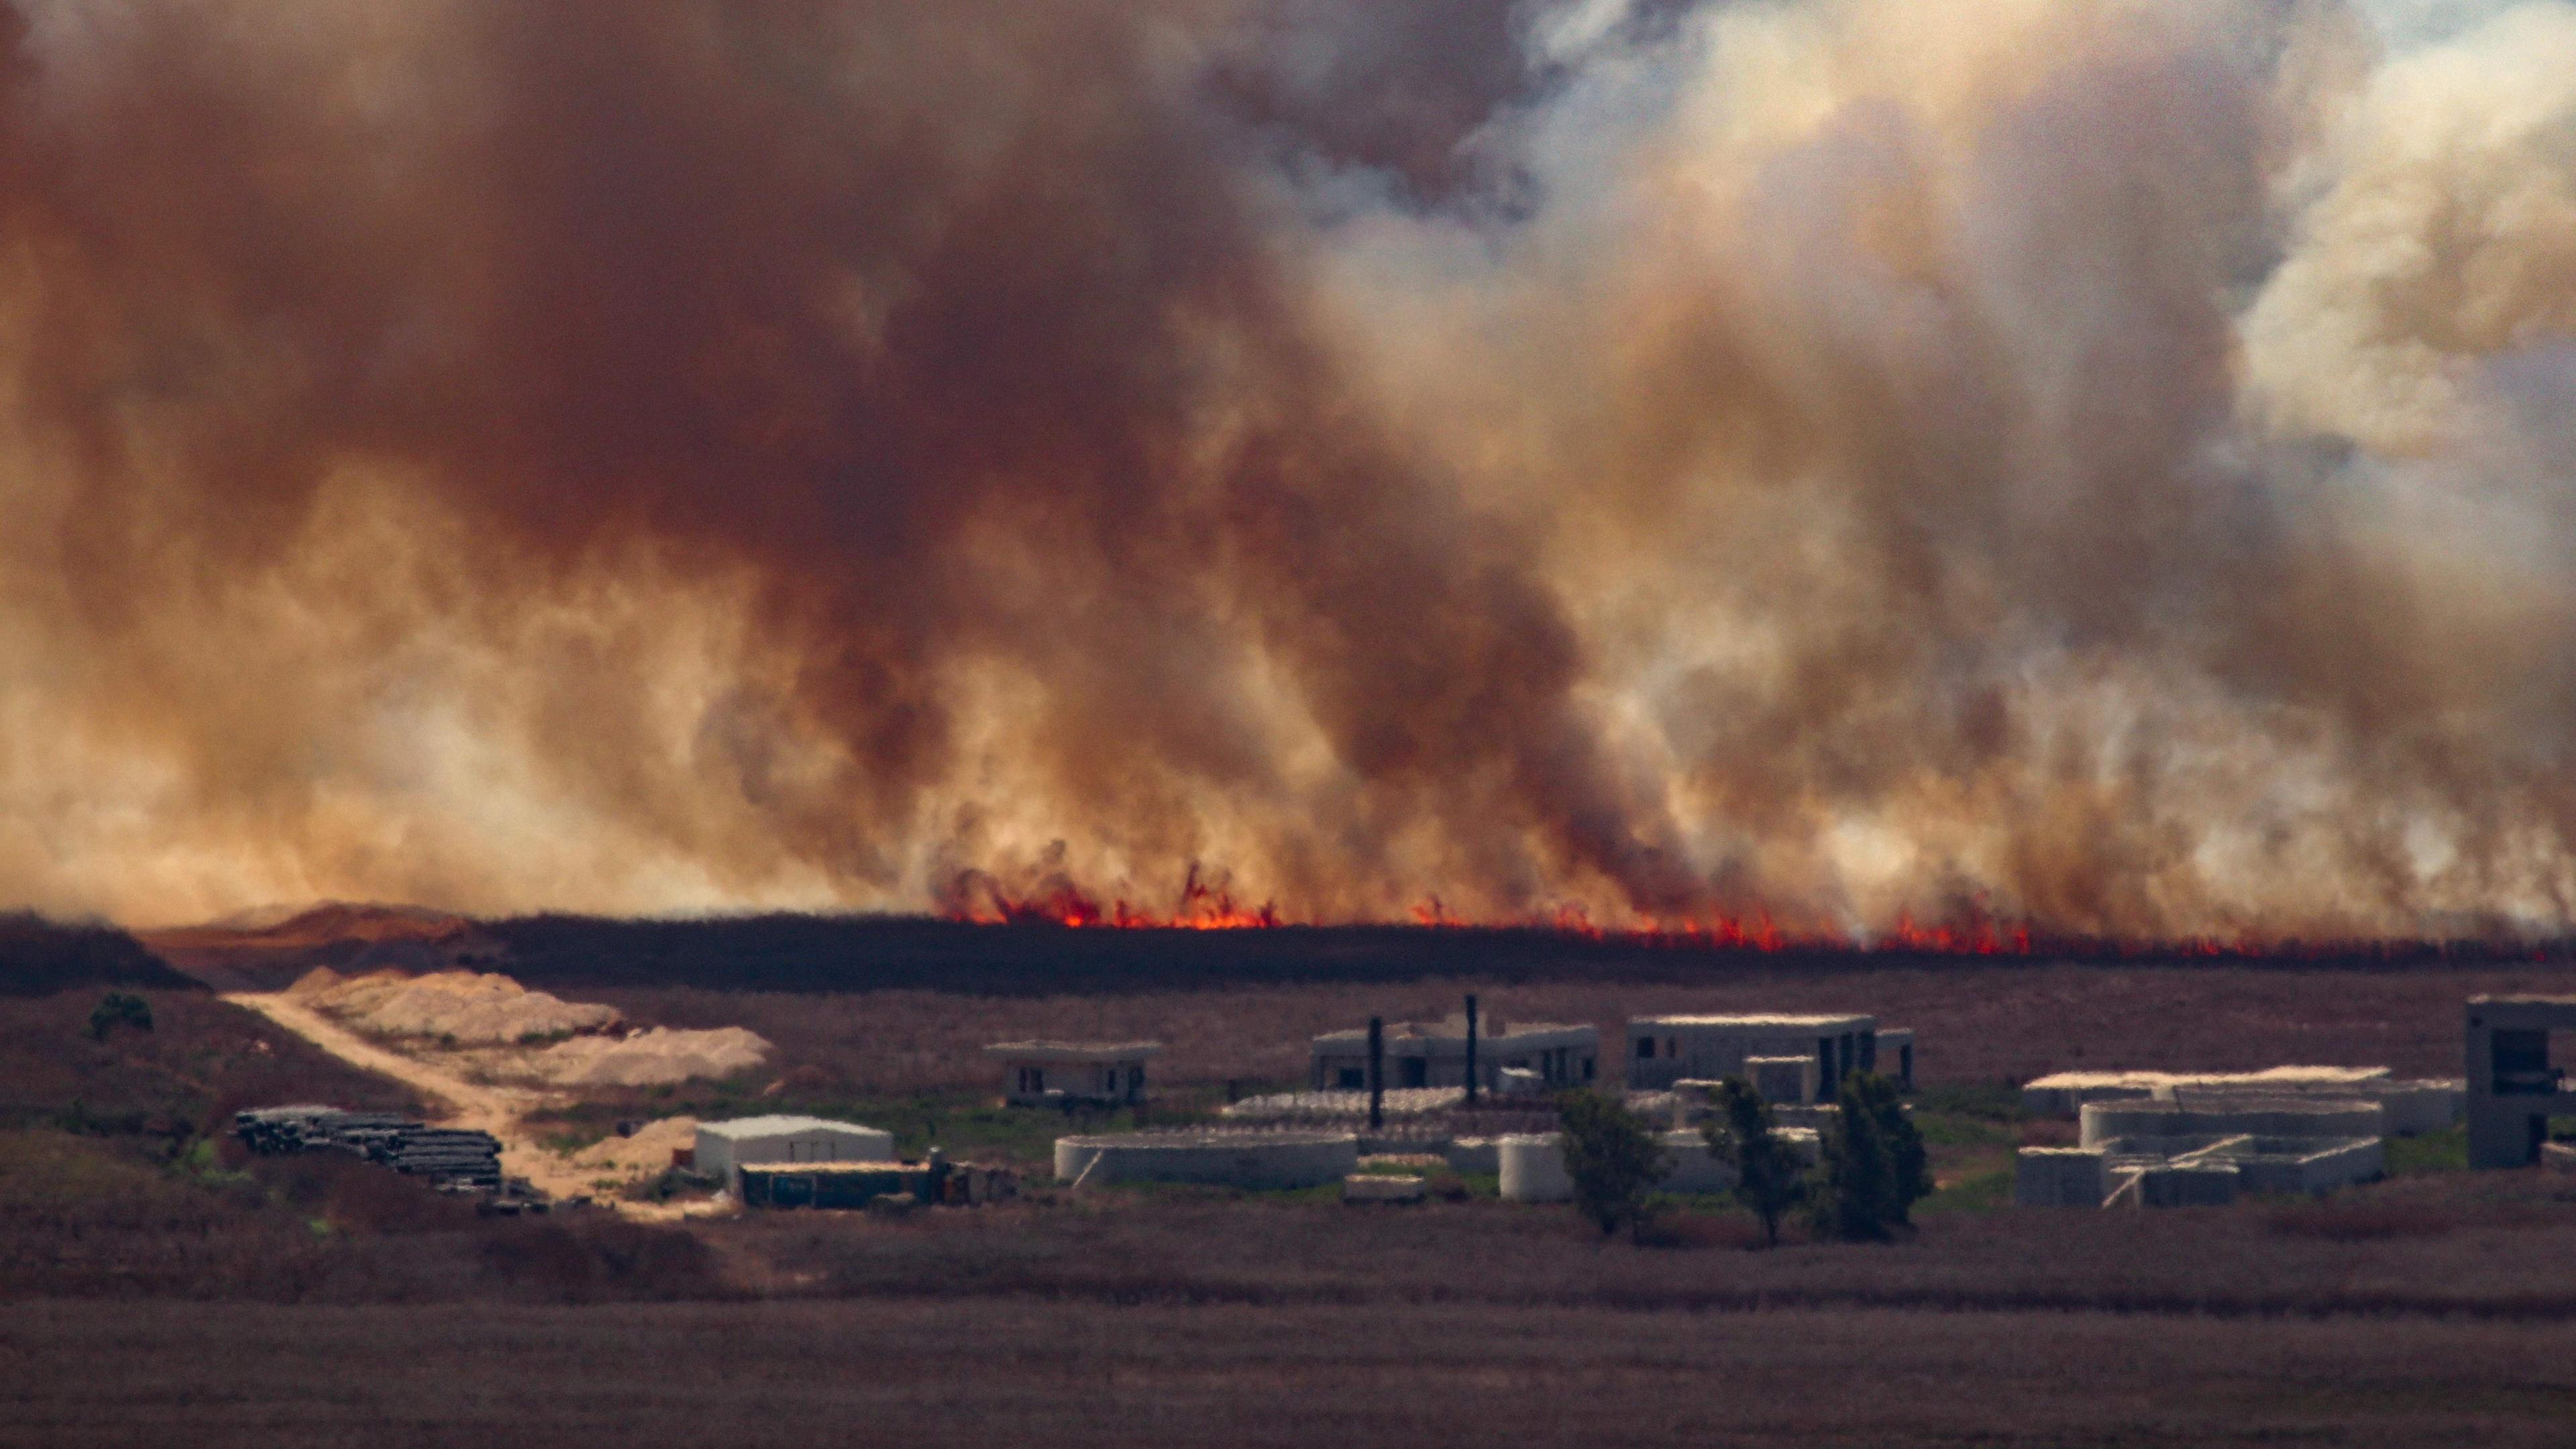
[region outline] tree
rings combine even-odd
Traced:
[[[1611,1096],[1581,1089],[1560,1098],[1565,1163],[1578,1211],[1597,1225],[1605,1238],[1625,1226],[1635,1232],[1647,1219],[1646,1196],[1671,1171],[1671,1161],[1645,1120]]]
[[[1923,1141],[1906,1114],[1892,1084],[1874,1074],[1856,1072],[1844,1079],[1837,1094],[1837,1116],[1823,1138],[1818,1190],[1810,1208],[1818,1232],[1853,1241],[1882,1240],[1909,1220],[1910,1206],[1930,1191]]]
[[[94,1010],[89,1019],[89,1030],[94,1040],[103,1041],[110,1030],[121,1024],[146,1032],[153,1030],[153,1020],[148,1003],[138,995],[124,992],[108,992]]]
[[[1716,1116],[1703,1128],[1713,1155],[1734,1167],[1738,1179],[1730,1194],[1762,1221],[1768,1245],[1777,1247],[1779,1219],[1805,1194],[1804,1166],[1795,1150],[1778,1134],[1771,1107],[1742,1078],[1730,1077],[1720,1083],[1716,1096]]]
[[[1875,1073],[1864,1073],[1847,1080],[1846,1091],[1858,1091],[1873,1119],[1889,1161],[1891,1222],[1897,1226],[1909,1225],[1911,1206],[1932,1192],[1926,1147],[1893,1082]]]

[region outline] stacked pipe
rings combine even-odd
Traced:
[[[426,1177],[442,1188],[462,1187],[500,1190],[499,1140],[482,1131],[434,1128],[395,1113],[343,1111],[323,1106],[301,1105],[239,1112],[235,1118],[236,1133],[251,1151],[266,1154],[307,1151],[342,1151],[409,1175]]]

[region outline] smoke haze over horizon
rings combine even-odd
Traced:
[[[1064,890],[1170,912],[1193,881],[1299,921],[1585,917],[1606,925],[1760,917],[1851,936],[1968,916],[2139,938],[2510,934],[2576,927],[2576,6],[2419,0],[1098,0],[523,6],[480,0],[14,3],[0,17],[0,902],[156,924],[326,896],[480,911],[956,910]]]

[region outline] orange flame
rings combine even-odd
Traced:
[[[1469,920],[1432,894],[1409,909],[1415,928],[1446,931],[1477,929],[1545,932],[1572,940],[1684,951],[1870,953],[1972,957],[2025,957],[2046,954],[2093,960],[2156,956],[2214,960],[2342,958],[2408,959],[2463,951],[2480,959],[2557,959],[2550,946],[2525,943],[2370,942],[2212,937],[2152,941],[2035,933],[2029,923],[1995,918],[1972,902],[1930,925],[1904,912],[1889,929],[1862,937],[1825,925],[1784,925],[1762,909],[1748,916],[1649,918],[1636,925],[1603,926],[1579,905],[1561,905],[1541,914],[1498,920]],[[979,872],[944,914],[962,923],[1108,929],[1217,931],[1279,928],[1288,925],[1272,901],[1249,907],[1193,867],[1169,911],[1138,907],[1121,897],[1104,901],[1060,875],[1050,875],[1028,892],[1014,894]]]
[[[1255,909],[1239,905],[1228,888],[1204,883],[1195,864],[1190,870],[1175,908],[1166,914],[1132,906],[1122,897],[1105,904],[1062,877],[1050,878],[1033,895],[1013,896],[987,881],[977,899],[948,911],[949,918],[977,924],[1047,924],[1075,928],[1214,930],[1267,929],[1283,925],[1274,904],[1266,901]]]

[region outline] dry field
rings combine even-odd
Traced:
[[[322,1100],[352,1107],[398,1109],[415,1105],[400,1086],[353,1069],[262,1019],[200,991],[144,991],[156,1028],[148,1033],[119,1026],[103,1040],[92,1039],[87,1022],[102,993],[94,987],[40,996],[0,996],[0,1126],[57,1125],[80,1131],[150,1132],[156,1135],[206,1128],[239,1107]]]
[[[636,1305],[588,1309],[333,1308],[55,1303],[0,1305],[0,1437],[14,1444],[679,1444],[764,1445],[969,1443],[1086,1446],[1531,1445],[2030,1446],[2563,1444],[2576,1412],[2576,1328],[2439,1320],[2222,1320],[2073,1313],[1769,1312],[1703,1314],[1473,1305],[1124,1307],[1017,1300],[953,1302],[900,1299],[849,1303]]]
[[[1702,980],[1575,980],[1480,987],[1471,979],[1393,983],[1271,984],[1099,994],[975,994],[896,990],[822,994],[621,987],[574,993],[616,1005],[636,1019],[683,1027],[746,1026],[779,1046],[780,1074],[803,1066],[808,1086],[847,1093],[991,1086],[997,1079],[977,1051],[983,1043],[1029,1036],[1164,1040],[1169,1049],[1155,1069],[1165,1083],[1303,1081],[1309,1036],[1364,1023],[1372,1013],[1392,1020],[1439,1017],[1459,1009],[1462,993],[1476,989],[1489,1017],[1597,1023],[1614,1055],[1626,1016],[1671,1011],[1860,1010],[1918,1031],[1918,1073],[1925,1082],[2010,1083],[2066,1068],[2248,1069],[2284,1063],[2389,1064],[2402,1075],[2457,1075],[2463,998],[2484,991],[2576,992],[2576,970],[2563,965],[2397,970],[2278,966],[2146,966],[1963,961],[1933,965],[1832,970],[1713,964]]]

